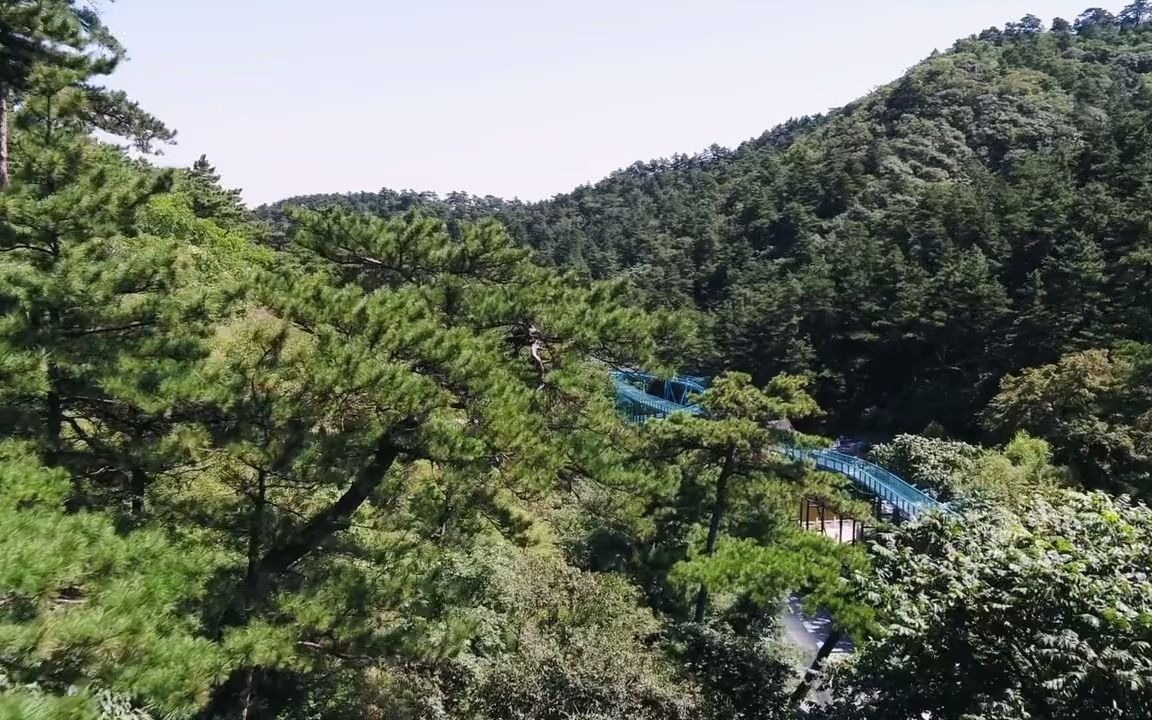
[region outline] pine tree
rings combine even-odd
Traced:
[[[601,363],[655,362],[657,337],[675,337],[660,320],[623,305],[619,287],[580,284],[535,266],[494,222],[463,226],[454,240],[440,221],[419,217],[385,220],[333,211],[295,215],[292,252],[255,281],[248,309],[218,329],[210,353],[183,389],[188,416],[200,417],[200,476],[195,487],[165,486],[166,510],[220,531],[229,549],[245,560],[220,576],[222,602],[207,613],[210,632],[221,637],[289,615],[298,645],[285,647],[293,661],[239,667],[217,690],[209,711],[224,715],[251,707],[275,715],[299,700],[301,693],[326,691],[294,670],[295,664],[330,673],[345,656],[416,658],[435,635],[454,637],[425,594],[445,551],[494,526],[514,537],[532,530],[532,505],[562,488],[588,483],[622,488],[646,482],[628,463],[620,438],[631,432],[617,416]]]
[[[0,445],[0,582],[5,594],[0,607],[0,656],[0,709],[6,716],[93,719],[111,702],[125,710],[124,717],[147,718],[131,711],[133,700],[142,700],[163,717],[188,718],[204,703],[219,674],[251,651],[246,639],[238,636],[225,643],[214,643],[200,635],[197,615],[187,609],[203,604],[212,574],[228,557],[209,543],[175,540],[173,535],[158,528],[124,533],[107,514],[67,512],[73,482],[66,471],[42,466],[33,447],[3,440]]]
[[[1146,23],[1152,22],[1152,2],[1149,0],[1135,0],[1123,8],[1118,15],[1117,19],[1121,27],[1127,29],[1132,29],[1137,28]]]
[[[10,181],[9,154],[10,115],[13,103],[29,87],[36,67],[44,64],[77,68],[88,64],[81,53],[86,43],[79,17],[68,2],[46,2],[39,0],[6,3],[0,10],[0,189],[6,189]]]
[[[70,109],[89,123],[116,136],[130,139],[133,145],[142,150],[149,150],[155,142],[168,142],[175,136],[164,125],[143,111],[121,91],[109,90],[92,82],[93,78],[111,73],[124,57],[123,48],[103,25],[95,9],[80,0],[15,0],[0,7],[0,190],[10,183],[10,128],[12,111],[24,103],[26,93],[43,80],[37,69],[53,68],[56,92],[69,85],[83,101],[73,103]]]
[[[251,229],[255,222],[242,199],[240,190],[223,187],[215,167],[211,165],[205,155],[201,155],[195,162],[190,169],[185,171],[178,180],[178,187],[184,190],[191,198],[192,212],[196,217],[210,219],[227,228]]]
[[[204,284],[196,274],[197,253],[173,238],[144,235],[135,224],[139,209],[171,184],[168,175],[141,168],[120,150],[94,140],[89,133],[118,124],[133,144],[144,146],[156,135],[157,121],[122,103],[114,124],[104,115],[118,100],[87,84],[99,65],[41,64],[32,70],[16,113],[11,185],[0,197],[0,313],[0,352],[22,368],[20,385],[8,408],[10,432],[40,442],[46,461],[70,466],[77,480],[77,503],[122,501],[139,515],[151,473],[163,466],[161,440],[167,431],[160,398],[165,378],[179,369],[179,359],[194,351],[195,333],[205,319]]]
[[[1106,292],[1107,267],[1099,245],[1079,232],[1053,243],[1052,249],[1029,279],[1023,293],[1026,305],[1015,319],[1013,333],[1017,356],[1026,364],[1050,362],[1066,352],[1098,346],[1102,340],[1102,320],[1110,314],[1111,299]]]
[[[694,591],[691,616],[694,622],[704,622],[712,595],[719,591],[751,596],[771,606],[783,590],[824,583],[826,590],[837,583],[843,558],[828,547],[827,563],[808,563],[815,546],[832,545],[821,534],[802,534],[794,525],[793,510],[805,494],[854,507],[839,485],[809,472],[774,449],[782,443],[795,441],[788,431],[777,428],[778,421],[806,417],[818,411],[814,401],[806,394],[802,377],[777,376],[763,391],[753,387],[747,374],[731,373],[721,376],[699,401],[709,414],[705,418],[679,414],[648,426],[655,455],[674,459],[682,478],[673,511],[660,520],[666,525],[660,544],[689,543],[688,555],[669,569],[672,583]],[[690,528],[690,538],[677,535]]]

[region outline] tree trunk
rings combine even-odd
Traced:
[[[145,499],[148,485],[148,475],[138,468],[133,468],[131,472],[130,494],[131,512],[134,518],[139,519],[143,516]]]
[[[705,555],[709,557],[714,555],[718,539],[720,525],[727,506],[730,479],[734,465],[733,451],[729,451],[724,460],[716,485],[714,506],[713,506],[705,548]],[[703,622],[707,608],[709,596],[707,588],[702,585],[699,590],[695,601],[694,621],[698,623]]]
[[[48,443],[47,459],[49,464],[58,464],[62,450],[61,439],[64,421],[64,412],[62,396],[62,379],[60,370],[57,364],[49,359],[46,370],[48,386],[45,398],[45,430]],[[49,338],[58,338],[61,325],[61,319],[59,310],[53,307],[47,310],[47,331],[43,334]],[[53,240],[53,253],[55,258],[57,240]]]
[[[8,96],[7,89],[0,85],[0,190],[8,189],[10,182],[9,131],[10,124]]]
[[[250,612],[260,593],[260,554],[266,504],[266,474],[264,470],[258,470],[256,480],[256,488],[249,522],[247,550],[247,566],[245,582],[245,615]]]
[[[395,445],[391,436],[385,436],[379,440],[373,458],[358,474],[355,480],[345,493],[330,506],[310,519],[292,536],[283,543],[269,550],[260,561],[258,568],[260,573],[271,574],[282,573],[305,556],[335,532],[347,526],[356,510],[367,500],[380,484],[400,453],[400,448]]]
[[[59,373],[55,365],[50,363],[47,369],[48,381],[48,391],[45,396],[45,414],[44,418],[48,449],[46,458],[49,464],[55,464],[59,462],[62,449],[61,439],[64,419],[62,398],[59,388]]]
[[[828,636],[820,648],[813,662],[791,696],[791,706],[798,711],[801,704],[806,698],[822,669],[823,665],[843,636],[843,632],[836,628]]]
[[[250,714],[253,708],[254,692],[256,681],[256,676],[257,670],[253,668],[249,670],[246,681],[245,693],[241,717],[241,720],[250,720]]]

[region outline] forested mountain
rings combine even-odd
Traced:
[[[638,166],[544,204],[396,193],[313,198],[253,215],[202,156],[190,169],[158,169],[148,153],[175,133],[103,80],[126,56],[94,6],[81,0],[0,0],[0,718],[16,720],[696,720],[1129,719],[1152,708],[1152,509],[1115,491],[1150,492],[1152,360],[1148,290],[1152,5],[1140,0],[1114,18],[1098,10],[1044,32],[1032,18],[960,43],[891,86],[826,117],[792,123],[738,149]],[[822,401],[838,421],[930,432],[895,436],[871,457],[937,497],[916,517],[871,516],[874,499],[842,474],[817,470],[806,451],[832,443],[789,427],[818,427]],[[663,377],[689,366],[716,373],[691,399],[699,410],[638,423],[625,416],[608,370],[643,367]],[[791,597],[834,618],[829,641],[802,662],[782,626]],[[824,511],[869,522],[867,543],[838,543],[825,534]],[[847,634],[859,651],[823,669],[819,659]],[[979,445],[949,436],[978,429],[989,437]],[[796,518],[812,502],[823,508],[818,523]]]
[[[686,349],[684,364],[709,372],[725,367],[748,371],[760,383],[782,371],[814,373],[816,398],[832,413],[832,429],[921,432],[931,421],[965,437],[981,437],[979,415],[1007,373],[1056,362],[1065,354],[1152,337],[1152,78],[1152,32],[1144,3],[1137,2],[1117,14],[1091,9],[1071,22],[1056,19],[1048,30],[1033,15],[971,36],[921,62],[896,81],[825,116],[791,122],[731,151],[715,147],[704,153],[633,165],[593,185],[532,205],[485,198],[390,192],[293,198],[286,204],[342,204],[387,213],[417,206],[451,220],[491,214],[549,261],[598,277],[627,277],[647,306],[699,309],[709,342]]]

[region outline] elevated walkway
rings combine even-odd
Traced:
[[[903,517],[914,519],[929,511],[948,511],[941,503],[903,479],[880,466],[857,457],[831,449],[807,449],[780,444],[775,450],[798,461],[810,462],[820,469],[838,473],[848,477],[858,487],[879,499]],[[665,379],[639,371],[619,371],[612,374],[616,390],[618,406],[623,414],[637,423],[666,417],[678,411],[694,415],[705,415],[705,410],[696,403],[696,397],[707,390],[707,379],[691,376],[681,376]]]

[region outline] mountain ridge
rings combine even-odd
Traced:
[[[416,209],[442,217],[449,225],[493,215],[548,262],[570,267],[593,278],[624,277],[644,305],[696,312],[707,342],[685,351],[684,364],[705,370],[735,367],[763,382],[778,372],[814,369],[817,396],[839,426],[851,422],[881,431],[919,431],[933,418],[961,436],[979,435],[979,413],[1007,374],[1057,360],[1066,353],[1152,336],[1151,312],[1140,292],[1152,245],[1152,11],[1140,0],[1114,15],[1097,7],[1047,28],[1034,15],[960,39],[948,51],[934,53],[892,82],[825,114],[786,122],[730,150],[715,146],[702,153],[634,164],[593,183],[536,203],[394,191],[295,198],[260,210],[274,221],[288,204],[339,205],[386,214]]]

